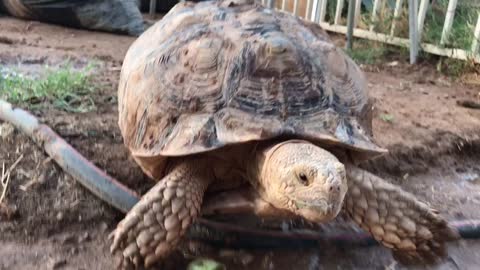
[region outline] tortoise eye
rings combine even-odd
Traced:
[[[308,177],[303,173],[299,173],[298,178],[301,184],[306,185],[308,185],[309,184],[308,179]]]

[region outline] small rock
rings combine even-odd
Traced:
[[[65,259],[61,259],[57,258],[58,259],[51,259],[49,265],[49,269],[58,269],[66,265],[66,263],[67,263]]]
[[[78,243],[82,243],[87,241],[90,240],[90,237],[88,232],[85,232],[85,233],[78,237]]]
[[[78,253],[78,248],[74,247],[73,246],[70,250],[70,254],[73,255],[79,254]]]
[[[59,221],[63,220],[64,216],[63,212],[58,212],[56,216],[56,219]]]
[[[248,253],[241,253],[240,258],[239,258],[242,265],[246,266],[253,262],[254,258],[254,256]]]
[[[465,216],[462,212],[458,211],[455,211],[453,214],[455,218],[460,219],[464,219],[465,217]]]
[[[459,174],[462,179],[462,180],[467,181],[471,183],[475,183],[480,182],[480,178],[479,174],[475,173],[471,173],[465,172],[466,173],[461,173]]]
[[[1,203],[0,204],[0,217],[4,217],[7,219],[5,220],[10,220],[14,218],[18,215],[18,209],[16,205],[8,205],[4,202],[3,202]]]
[[[101,222],[100,226],[99,227],[100,231],[103,233],[104,233],[108,230],[108,226],[105,222]]]
[[[219,256],[222,257],[234,257],[236,254],[237,253],[233,250],[223,249],[219,251]]]
[[[75,238],[72,234],[67,234],[60,236],[58,239],[60,243],[65,245],[66,244],[70,244],[74,242]]]
[[[393,67],[398,66],[399,62],[397,61],[392,61],[394,62],[387,63],[387,66]]]
[[[437,84],[442,85],[440,86],[450,87],[451,85],[451,83],[447,80],[442,78],[438,78],[437,80]]]
[[[407,90],[411,90],[411,83],[407,83],[409,82],[405,83],[401,82],[400,85],[400,86],[399,90],[403,91]]]

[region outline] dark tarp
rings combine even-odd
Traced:
[[[171,8],[179,2],[178,0],[157,0],[156,11],[159,12],[164,13],[168,12]],[[142,13],[143,12],[148,12],[149,10],[149,6],[150,0],[139,0],[140,5]],[[197,2],[210,1],[212,0],[190,0],[188,1]]]
[[[138,0],[0,0],[0,9],[13,16],[29,20],[34,20],[72,27],[133,35],[140,35],[144,30],[144,24],[142,16],[138,7]]]

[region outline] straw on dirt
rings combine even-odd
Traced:
[[[21,160],[23,159],[24,155],[22,154],[17,159],[6,171],[5,168],[5,163],[2,164],[2,173],[0,183],[2,187],[2,192],[0,196],[0,203],[1,205],[6,195],[7,190],[9,182],[10,182],[10,177],[11,173]]]

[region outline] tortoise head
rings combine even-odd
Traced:
[[[331,153],[309,142],[296,140],[290,140],[275,145],[264,151],[264,162],[260,174],[260,193],[263,198],[277,208],[287,210],[301,216],[306,219],[313,222],[325,222],[336,217],[340,210],[347,190],[347,184],[345,166]]]

